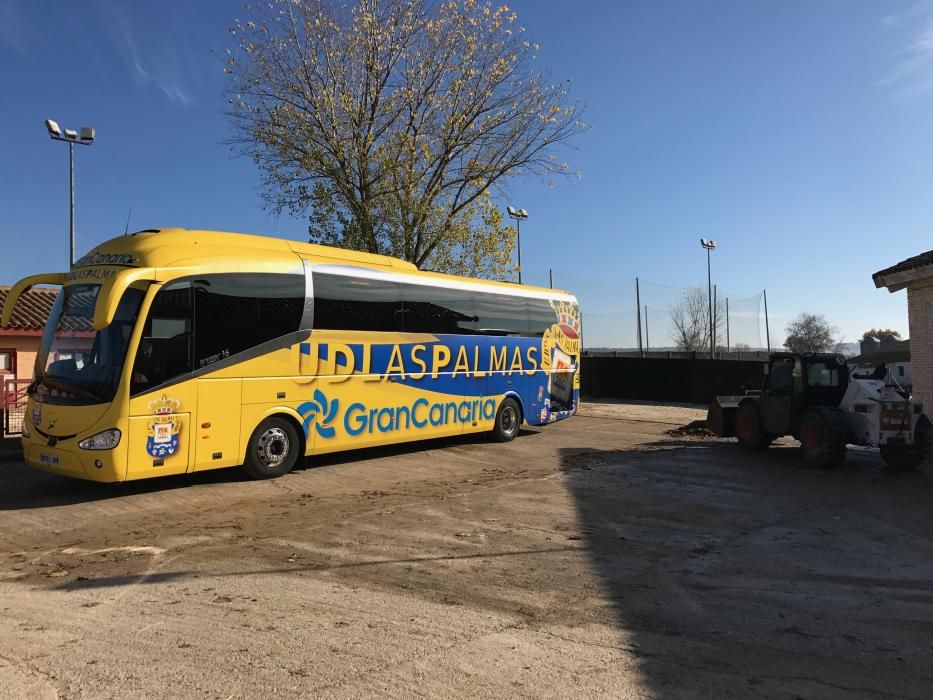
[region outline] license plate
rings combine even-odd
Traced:
[[[59,465],[59,456],[49,455],[44,453],[40,453],[40,462],[44,464],[53,465]]]

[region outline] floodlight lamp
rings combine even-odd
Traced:
[[[706,239],[700,239],[701,246],[706,249],[711,250],[716,248],[716,243],[714,240]]]
[[[57,122],[50,119],[45,120],[45,125],[50,136],[55,137],[61,137],[61,130]]]
[[[78,138],[78,134],[75,130],[69,129],[64,129],[64,135],[67,139],[74,140]]]
[[[515,208],[511,206],[507,206],[507,210],[510,217],[514,217],[518,214]]]
[[[95,129],[91,127],[82,127],[80,130],[80,141],[89,143],[93,142],[95,138]]]
[[[528,218],[528,213],[525,209],[521,209],[518,211],[518,215],[522,218]]]

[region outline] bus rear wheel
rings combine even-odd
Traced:
[[[286,419],[273,416],[262,421],[252,434],[248,445],[246,457],[242,468],[247,475],[254,479],[267,479],[281,476],[291,471],[300,457],[301,445],[297,430],[292,422]]]
[[[502,442],[507,442],[513,440],[517,435],[520,429],[522,420],[521,415],[521,410],[518,404],[514,399],[507,397],[501,403],[496,416],[492,436],[495,441]]]

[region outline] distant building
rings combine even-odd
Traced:
[[[933,415],[933,251],[928,251],[873,274],[873,280],[877,288],[887,288],[891,293],[907,288],[907,294],[914,395],[924,403],[924,409],[927,415]]]
[[[890,334],[883,337],[880,342],[880,348],[883,349],[891,347],[895,344],[902,341],[896,336]]]
[[[873,336],[869,336],[862,339],[860,343],[860,353],[862,355],[878,351],[880,348],[880,340]]]

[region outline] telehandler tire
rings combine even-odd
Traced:
[[[831,469],[839,466],[844,459],[846,448],[845,436],[831,429],[826,420],[821,414],[815,411],[806,413],[801,421],[800,432],[801,451],[804,460],[808,466],[824,469]]]
[[[888,470],[895,472],[907,471],[917,469],[924,465],[930,457],[933,444],[933,434],[930,421],[923,415],[918,421],[915,432],[915,438],[913,443],[909,445],[882,445],[880,451]]]
[[[737,410],[735,420],[736,434],[740,446],[745,449],[760,450],[767,448],[775,438],[764,430],[758,408],[753,402],[747,401],[740,404]]]

